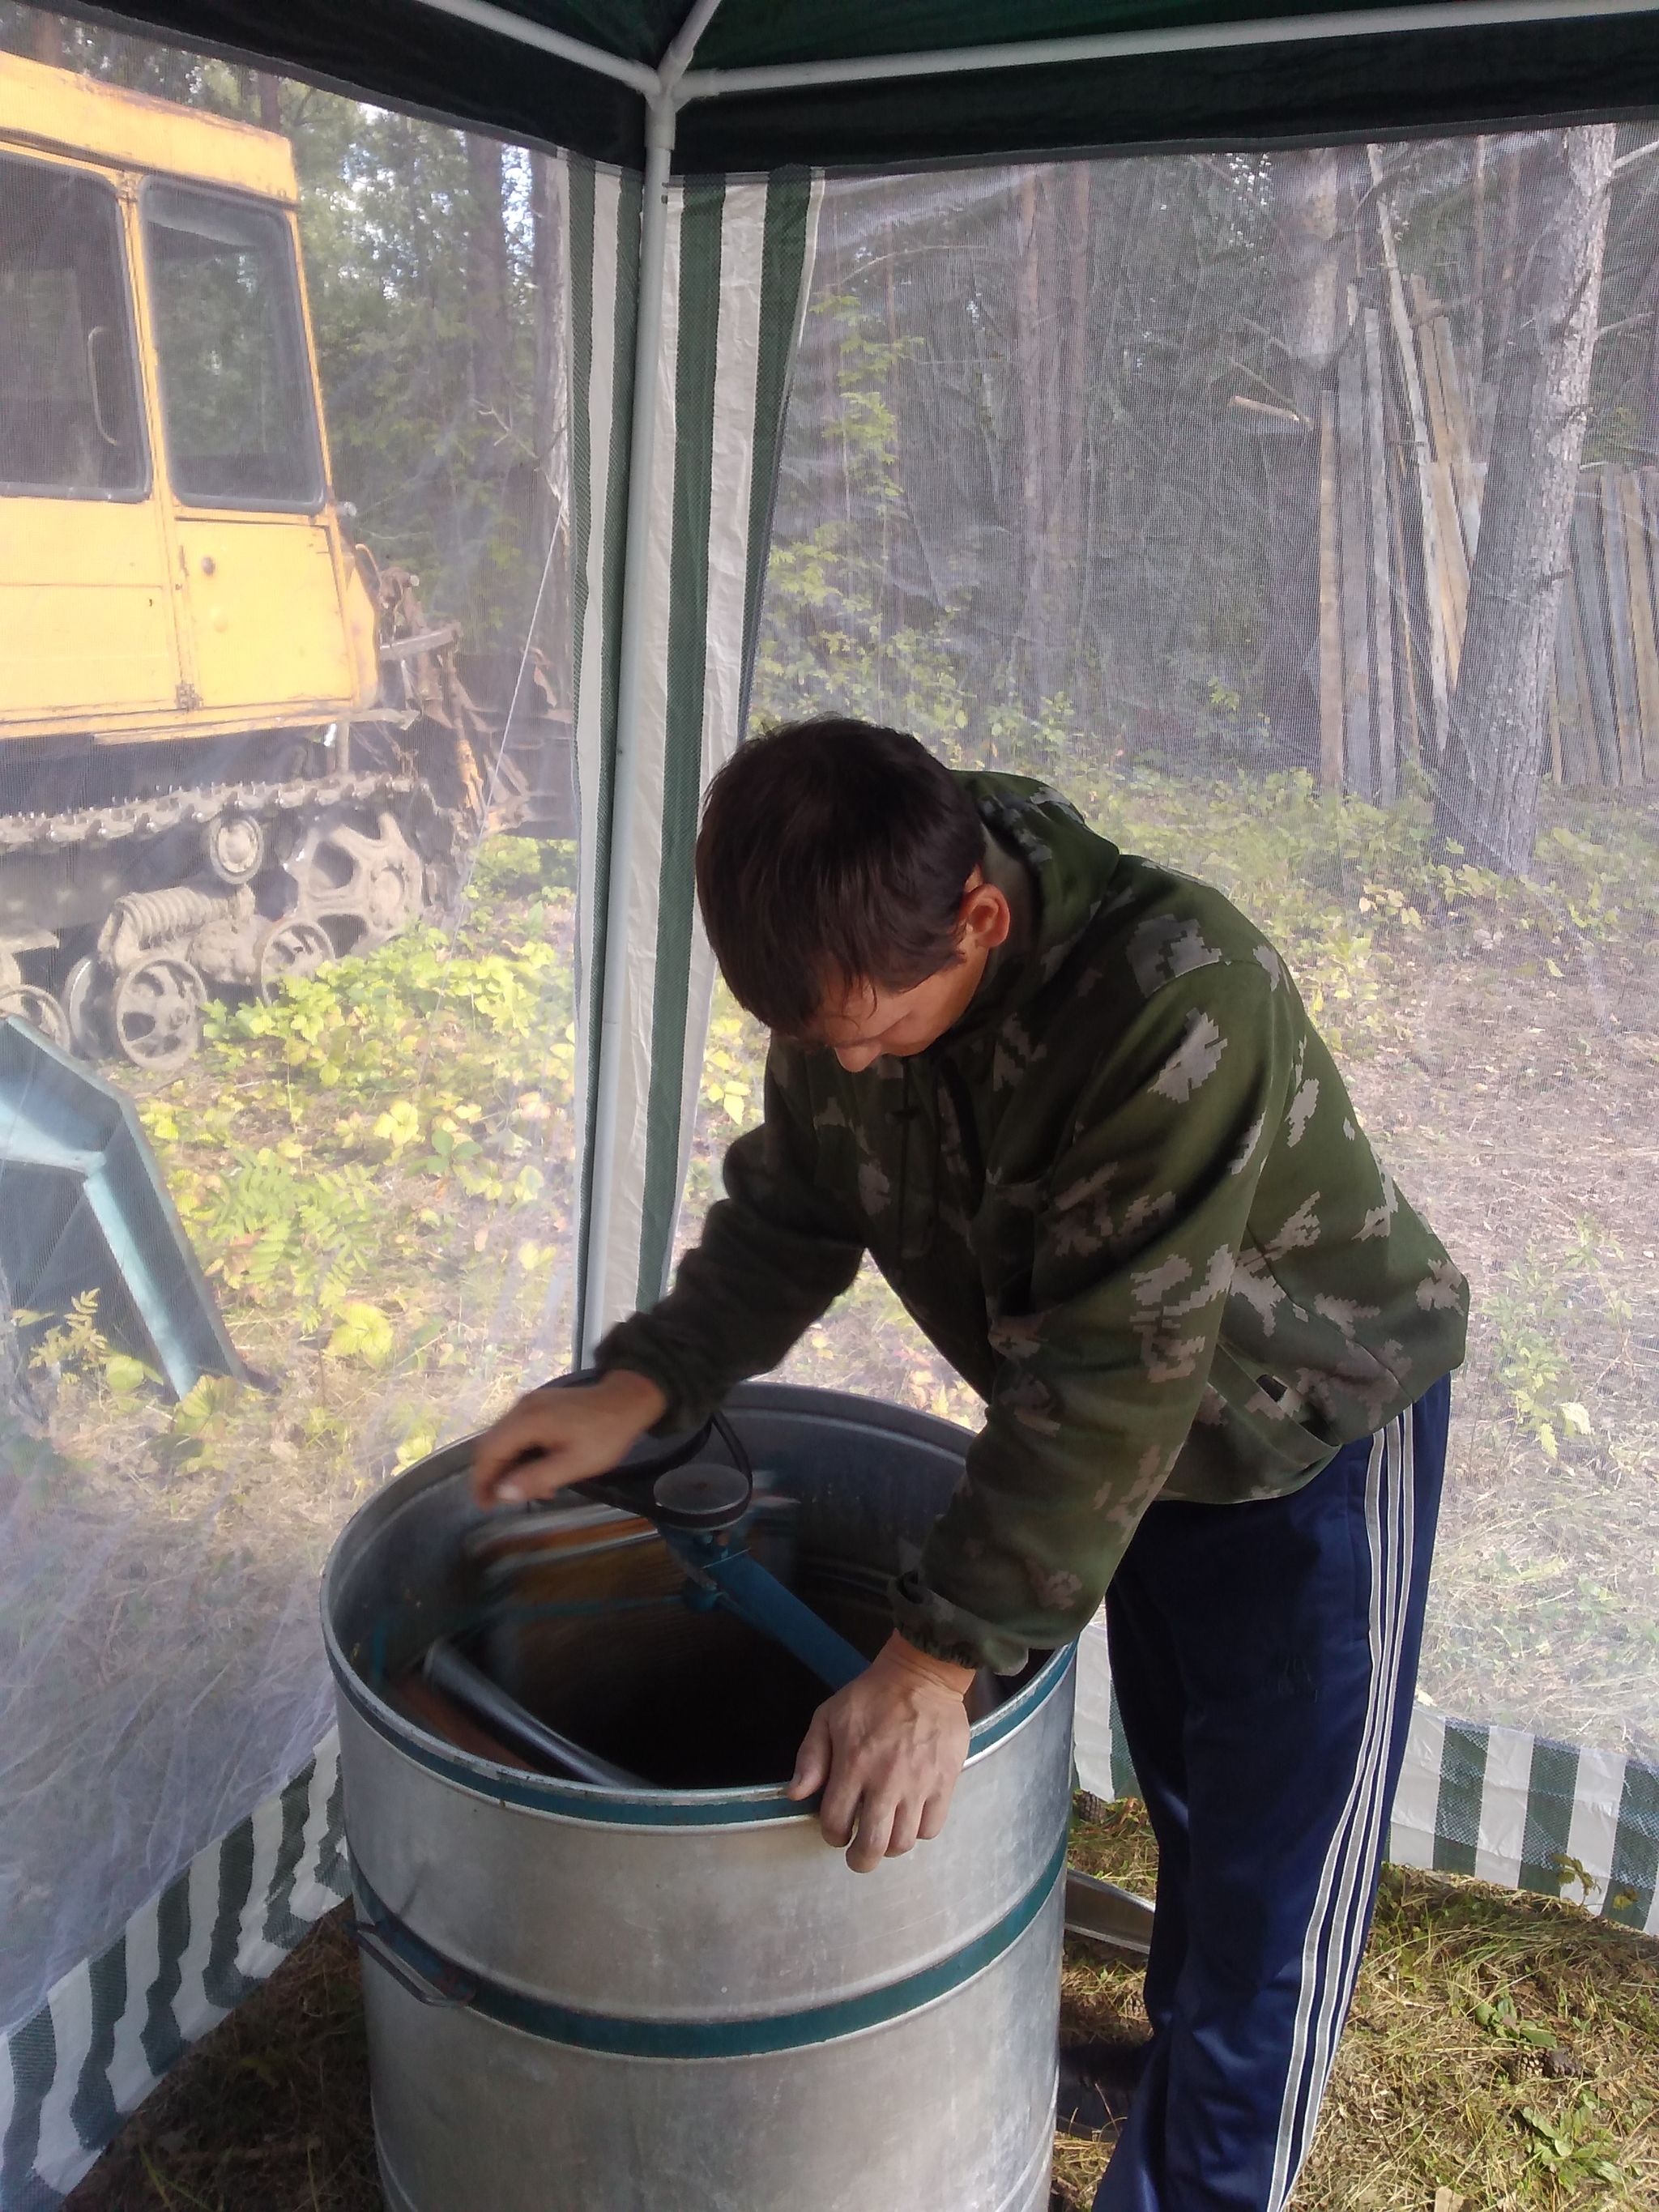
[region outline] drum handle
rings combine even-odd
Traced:
[[[406,1991],[424,2005],[440,2008],[465,2008],[477,1995],[477,1984],[454,1968],[446,1969],[447,1988],[428,1978],[397,1951],[374,1923],[358,1918],[352,1923],[350,1933],[362,1955],[380,1966]]]

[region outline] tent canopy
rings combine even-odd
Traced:
[[[1659,76],[1659,11],[1638,0],[1431,0],[1379,9],[1343,0],[1254,9],[1244,0],[916,0],[898,8],[873,0],[363,0],[347,12],[324,0],[136,0],[121,15],[210,50],[266,60],[352,91],[638,169],[653,100],[678,109],[673,167],[683,174],[916,164],[1116,148],[1320,140],[1651,113]]]

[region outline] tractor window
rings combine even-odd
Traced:
[[[0,158],[0,492],[110,498],[143,495],[148,481],[118,205],[113,192],[101,182],[74,171]]]
[[[322,473],[294,257],[286,223],[272,211],[177,187],[155,185],[146,192],[143,206],[169,471],[174,491],[182,501],[204,505],[311,507],[321,499]]]

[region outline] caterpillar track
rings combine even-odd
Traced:
[[[535,805],[525,775],[465,690],[454,665],[454,628],[427,624],[408,572],[388,568],[379,575],[383,703],[352,726],[241,735],[232,746],[126,747],[82,755],[105,788],[98,803],[0,816],[0,1015],[21,1015],[57,1043],[88,1059],[118,1056],[153,1077],[173,1073],[198,1048],[206,1003],[226,992],[270,995],[280,982],[387,942],[421,915],[452,916],[465,856],[483,830],[516,828]],[[237,767],[273,759],[293,773],[120,792],[122,778],[145,775],[163,749],[175,769],[228,753]],[[0,761],[0,792],[29,785],[27,760]],[[60,750],[33,780],[42,789],[64,780]],[[340,766],[348,748],[366,764]]]

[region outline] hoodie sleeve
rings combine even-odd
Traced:
[[[1286,1106],[1294,1047],[1292,998],[1253,962],[1227,961],[1188,972],[1153,992],[1085,1085],[1060,1153],[1042,1187],[1033,1230],[1029,1295],[990,1316],[996,1372],[985,1426],[969,1451],[963,1482],[930,1536],[919,1569],[902,1577],[895,1592],[898,1624],[909,1639],[938,1655],[1013,1671],[1032,1647],[1053,1647],[1076,1637],[1096,1608],[1139,1522],[1179,1457],[1205,1388],[1262,1162]]]
[[[623,1368],[647,1376],[670,1401],[662,1430],[681,1429],[705,1418],[738,1382],[772,1369],[854,1279],[865,1249],[862,1230],[816,1177],[817,1142],[799,1053],[775,1042],[768,1056],[763,1123],[729,1146],[722,1165],[726,1197],[711,1206],[700,1242],[682,1258],[672,1291],[653,1308],[629,1317],[606,1334],[596,1352],[600,1369]]]

